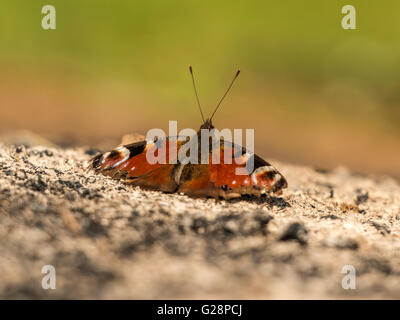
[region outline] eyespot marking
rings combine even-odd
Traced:
[[[120,147],[119,147],[114,151],[117,151],[122,159],[113,165],[112,168],[114,168],[118,166],[122,163],[128,159],[129,159],[130,153],[130,151],[126,148],[122,146]]]

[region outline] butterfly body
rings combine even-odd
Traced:
[[[211,145],[209,152],[209,164],[195,163],[182,163],[177,159],[169,159],[168,149],[172,144],[176,144],[177,154],[185,141],[180,141],[176,139],[168,138],[162,141],[154,142],[141,141],[121,146],[111,151],[98,155],[91,160],[89,165],[95,172],[121,180],[129,184],[152,190],[183,193],[195,197],[209,197],[229,199],[240,197],[244,195],[259,196],[269,193],[281,193],[282,189],[287,187],[287,183],[282,174],[267,162],[257,155],[252,155],[254,163],[254,170],[238,176],[236,168],[246,169],[246,164],[249,159],[249,154],[246,149],[236,145],[229,149],[225,148],[224,140],[221,140],[217,147]],[[151,164],[147,161],[146,155],[149,151],[153,152],[166,153],[167,163],[163,164],[159,163]],[[219,154],[220,163],[213,163],[213,157]],[[231,159],[228,164],[224,162],[226,151]],[[201,147],[201,141],[199,137],[197,142]]]

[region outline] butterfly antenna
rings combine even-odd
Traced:
[[[238,76],[239,76],[240,72],[240,70],[238,70],[235,75],[228,88],[218,103],[215,109],[210,118],[210,122],[211,120],[221,104],[224,99],[230,90],[233,85],[233,84]]]
[[[198,107],[200,111],[203,122],[204,123],[205,123],[205,119],[203,114],[199,99],[196,87],[193,73],[192,66],[189,66],[189,68],[192,80],[194,90],[196,97]]]

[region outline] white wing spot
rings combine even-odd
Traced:
[[[129,159],[130,153],[130,151],[126,148],[122,146],[116,149],[119,153],[122,158],[122,159],[112,166],[112,168],[114,168],[118,166],[122,163],[128,159]]]
[[[264,166],[256,169],[251,176],[252,179],[254,184],[257,185],[258,183],[257,176],[261,176],[263,174],[267,172],[273,172],[277,170],[272,166]]]
[[[110,152],[107,152],[103,154],[102,157],[101,164],[104,164],[106,160],[110,154]]]

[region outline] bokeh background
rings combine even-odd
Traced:
[[[213,122],[219,128],[255,128],[255,151],[264,157],[311,165],[323,169],[344,165],[356,171],[391,175],[400,179],[400,40],[400,2],[395,0],[381,2],[364,0],[338,1],[307,0],[303,1],[226,1],[158,0],[142,1],[14,0],[0,2],[0,132],[2,136],[23,130],[62,146],[88,145],[104,148],[113,146],[126,133],[145,133],[151,128],[168,129],[168,120],[177,120],[180,128],[199,128],[200,116],[196,106],[188,69],[189,64],[194,66],[200,98],[207,114],[212,110],[238,68],[243,72]],[[357,30],[343,30],[341,26],[341,7],[350,3],[357,9]],[[56,6],[57,30],[43,30],[41,7],[47,4]]]

